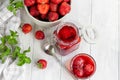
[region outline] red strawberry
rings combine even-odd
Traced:
[[[53,21],[58,20],[59,16],[58,13],[54,12],[50,12],[48,15],[48,17],[49,21]]]
[[[49,3],[49,0],[37,0],[37,3],[43,3],[41,4]]]
[[[55,11],[56,13],[58,6],[58,5],[54,3],[50,3],[50,11]]]
[[[70,0],[64,0],[64,2],[70,2]]]
[[[22,30],[24,34],[25,32],[25,34],[30,32],[32,30],[32,26],[29,24],[27,23],[23,25]]]
[[[51,0],[52,3],[58,4],[62,2],[64,0]]]
[[[47,4],[38,4],[37,7],[40,14],[47,14],[49,10],[49,5]]]
[[[40,31],[36,31],[35,36],[36,39],[40,40],[44,39],[45,36],[43,31],[39,30]]]
[[[38,16],[39,14],[39,13],[36,6],[31,6],[30,9],[30,14],[33,16]]]
[[[41,60],[38,60],[37,64],[39,68],[44,69],[47,67],[47,61],[43,59],[39,59]]]
[[[81,69],[74,68],[73,71],[73,72],[75,76],[80,78],[84,76],[84,71]]]
[[[24,0],[24,2],[27,7],[31,6],[35,4],[35,0]]]
[[[59,13],[63,16],[70,12],[71,8],[69,4],[66,2],[62,2],[59,8]]]
[[[94,71],[94,65],[90,64],[86,64],[84,69],[86,72],[86,74],[89,74]]]
[[[46,14],[42,14],[41,17],[42,20],[46,20],[47,19],[47,15]]]

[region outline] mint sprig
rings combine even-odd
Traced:
[[[28,64],[32,63],[31,62],[31,59],[26,55],[29,51],[30,53],[30,46],[27,50],[21,51],[21,49],[18,45],[18,39],[17,41],[18,37],[18,36],[17,32],[11,31],[10,30],[10,35],[6,35],[1,37],[0,40],[1,41],[0,46],[0,59],[2,62],[3,64],[8,56],[9,57],[10,57],[14,60],[18,59],[16,60],[18,60],[17,65],[20,66],[21,66],[27,63]]]
[[[22,7],[23,9],[23,1],[21,0],[10,0],[9,3],[9,5],[7,7],[8,10],[12,12],[13,12],[14,15],[16,15],[17,10],[21,9]]]

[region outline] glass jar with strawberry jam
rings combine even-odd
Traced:
[[[68,68],[75,76],[76,77],[79,79],[85,79],[89,78],[95,73],[96,69],[96,63],[92,56],[89,55],[85,53],[80,53],[82,54],[78,54],[72,58],[70,62],[68,64],[70,65],[67,66]]]
[[[77,49],[81,40],[81,37],[79,35],[79,31],[76,25],[70,22],[64,22],[59,25],[58,26],[54,33],[55,35],[55,39],[57,48],[59,52],[62,56],[64,56],[68,54]]]

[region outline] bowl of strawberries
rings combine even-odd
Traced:
[[[40,26],[46,27],[51,26],[53,26],[61,22],[70,11],[71,10],[71,6],[70,3],[71,5],[71,0],[24,0],[24,3],[25,9],[27,13],[32,20],[33,21]]]

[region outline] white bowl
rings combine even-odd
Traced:
[[[24,3],[24,5],[25,9],[28,15],[32,21],[40,27],[50,27],[54,26],[58,24],[63,20],[64,20],[64,18],[69,14],[67,14],[61,18],[55,21],[51,22],[44,22],[46,21],[39,20],[35,18],[29,13],[28,9],[25,5]]]

